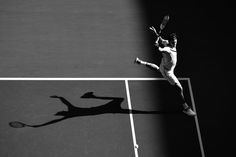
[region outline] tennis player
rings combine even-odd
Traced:
[[[187,104],[185,100],[183,92],[183,88],[181,84],[177,78],[174,73],[174,70],[176,66],[177,60],[177,52],[176,48],[177,44],[177,37],[175,33],[173,33],[169,35],[169,39],[167,40],[163,39],[162,37],[157,34],[157,39],[155,42],[155,46],[157,46],[159,51],[162,53],[162,57],[160,66],[158,66],[155,64],[144,61],[138,58],[135,59],[135,63],[139,64],[144,65],[153,69],[160,71],[163,77],[166,78],[169,83],[175,87],[176,91],[180,94],[182,102],[183,110],[184,113],[190,116],[195,116],[196,114]],[[149,28],[155,32],[157,32],[156,31],[154,27],[151,27]]]

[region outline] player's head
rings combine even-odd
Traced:
[[[176,33],[171,33],[169,36],[169,43],[171,47],[176,47],[177,43],[177,37]]]

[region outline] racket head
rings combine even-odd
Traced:
[[[164,16],[161,24],[160,27],[161,30],[164,29],[169,20],[169,15],[165,15],[167,16]]]
[[[169,15],[165,15],[163,19],[163,20],[168,21],[169,21],[169,17],[170,19]]]
[[[13,122],[9,122],[9,126],[15,128],[22,128],[26,126],[27,126],[27,125],[21,122],[17,121],[11,121]]]

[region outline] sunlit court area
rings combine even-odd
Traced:
[[[230,146],[222,147],[222,141],[229,140],[231,127],[225,125],[230,123],[232,114],[228,114],[231,109],[231,100],[224,97],[232,95],[229,89],[232,77],[227,78],[232,57],[227,53],[227,59],[222,60],[222,52],[231,52],[229,46],[220,47],[227,41],[226,45],[233,41],[225,35],[229,33],[232,20],[230,10],[225,3],[211,5],[197,1],[176,2],[151,0],[8,0],[0,0],[0,157],[130,157],[204,157],[230,154]],[[188,110],[192,111],[192,115],[185,114]],[[224,118],[230,118],[227,122],[223,122]]]
[[[43,0],[39,1],[33,0],[25,0],[21,1],[15,0],[10,1],[1,1],[0,4],[0,47],[1,51],[0,64],[0,75],[3,77],[115,77],[136,77],[140,74],[140,70],[133,68],[133,60],[138,54],[142,54],[145,50],[144,45],[145,38],[142,34],[148,27],[143,27],[143,18],[144,11],[140,8],[140,4],[134,0],[123,0],[119,1],[113,0],[101,0],[97,1],[91,0]]]

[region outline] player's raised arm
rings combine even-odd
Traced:
[[[153,31],[157,37],[159,37],[159,33],[158,35],[157,31],[154,26],[152,26],[148,28]]]
[[[167,42],[169,41],[164,39],[159,35],[161,34],[157,33],[157,29],[156,31],[155,27],[152,26],[148,28],[153,31],[157,37],[156,41],[155,42],[155,46],[159,47],[159,43],[160,44],[164,46],[167,46],[169,42]]]

